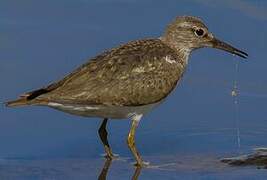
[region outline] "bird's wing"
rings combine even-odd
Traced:
[[[60,81],[45,88],[47,92],[37,96],[36,99],[52,102],[97,104],[112,105],[135,106],[149,104],[157,102],[166,97],[175,86],[177,82],[180,78],[183,72],[184,68],[182,61],[173,50],[157,39],[153,39],[147,40],[134,41],[116,48],[110,50],[92,59],[72,73],[64,78]]]

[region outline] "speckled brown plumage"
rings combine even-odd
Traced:
[[[73,103],[94,104],[129,106],[136,106],[154,103],[159,101],[168,95],[175,86],[184,71],[185,64],[174,50],[158,39],[149,39],[145,40],[133,41],[110,50],[92,59],[62,80],[42,89],[49,91],[38,96],[31,102],[36,103],[33,101],[41,102],[43,101],[48,102]],[[166,61],[166,56],[167,56],[178,63],[170,63]]]
[[[45,105],[51,102],[74,104],[101,105],[130,106],[137,106],[155,103],[166,97],[174,88],[185,70],[189,54],[195,49],[203,47],[213,47],[225,50],[243,57],[247,56],[247,54],[220,41],[213,36],[205,25],[199,18],[187,16],[180,16],[167,26],[165,33],[158,39],[150,39],[133,41],[112,49],[101,54],[90,60],[72,73],[61,80],[46,87],[22,95],[20,99],[6,103],[8,106],[27,105]],[[199,28],[203,33],[203,35],[196,35]]]

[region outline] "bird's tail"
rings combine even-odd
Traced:
[[[24,94],[19,97],[18,99],[11,101],[6,102],[5,105],[8,107],[15,107],[19,106],[34,105],[38,104],[40,105],[45,103],[45,101],[44,100],[36,99],[36,97],[41,96],[39,95],[44,94],[50,91],[46,90],[48,89],[43,88],[41,89],[35,90]]]
[[[5,104],[7,107],[11,107],[22,106],[29,105],[28,100],[26,98],[22,97],[21,98],[11,101],[5,102]]]

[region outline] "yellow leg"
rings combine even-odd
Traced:
[[[143,161],[141,157],[136,148],[135,143],[135,132],[139,122],[142,116],[143,115],[135,115],[132,120],[132,125],[130,131],[128,135],[127,143],[130,149],[136,160],[136,166],[142,166],[140,167],[144,166],[149,165]]]
[[[105,117],[98,131],[100,138],[104,146],[104,147],[106,154],[106,158],[111,159],[114,157],[108,142],[107,136],[108,134],[106,130],[106,126],[108,119],[106,118]]]

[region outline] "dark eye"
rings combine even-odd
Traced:
[[[195,34],[200,37],[202,37],[204,34],[204,30],[200,28],[195,30]]]

